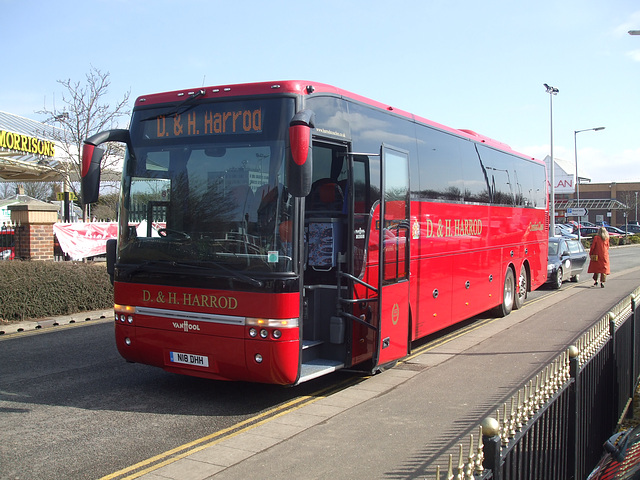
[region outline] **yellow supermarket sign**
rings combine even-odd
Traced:
[[[0,147],[15,151],[50,157],[53,157],[55,153],[54,143],[52,141],[48,141],[25,135],[18,134],[11,132],[0,130]]]

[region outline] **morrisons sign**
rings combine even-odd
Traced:
[[[0,147],[15,151],[42,156],[53,157],[55,152],[54,143],[50,141],[41,140],[37,138],[6,131],[0,130]]]

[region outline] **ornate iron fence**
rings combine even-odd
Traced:
[[[471,437],[467,457],[463,455],[464,447],[460,444],[456,453],[450,454],[448,468],[444,478],[448,480],[491,480],[552,479],[582,480],[594,468],[603,453],[602,445],[613,433],[629,411],[640,375],[640,321],[637,302],[640,295],[640,287],[614,307],[573,345],[522,387],[514,396],[497,410],[495,416],[484,420],[479,428],[480,442]],[[441,473],[438,466],[435,479],[441,479]],[[459,459],[454,466],[454,458]]]

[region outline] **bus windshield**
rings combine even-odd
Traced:
[[[215,270],[289,272],[292,268],[289,219],[293,218],[293,198],[285,189],[284,160],[287,128],[294,111],[294,100],[277,99],[223,102],[139,110],[133,114],[131,130],[131,147],[125,159],[120,212],[119,260],[121,264],[175,263]]]

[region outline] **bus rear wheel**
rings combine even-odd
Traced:
[[[515,291],[515,280],[513,270],[508,267],[505,277],[503,291],[502,303],[497,308],[497,316],[504,317],[510,314],[513,308],[514,303]]]
[[[524,264],[521,267],[520,272],[517,283],[517,290],[515,293],[513,305],[513,309],[518,309],[522,307],[527,297],[528,289],[528,279],[527,270]]]

